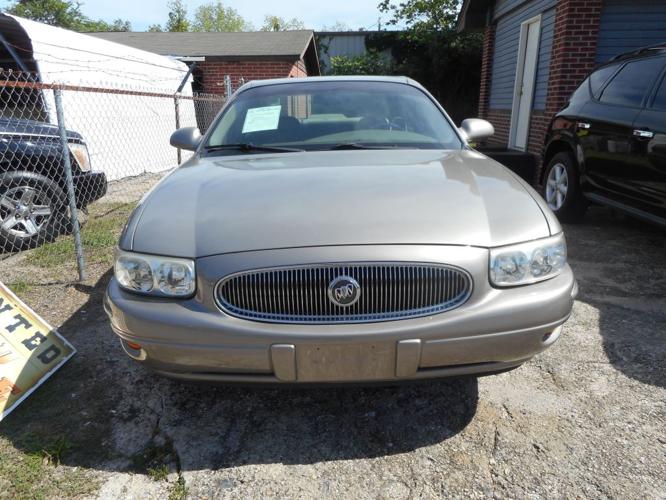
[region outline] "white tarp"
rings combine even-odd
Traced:
[[[93,169],[105,171],[109,180],[172,168],[177,164],[176,150],[169,146],[169,138],[175,127],[174,99],[163,97],[63,90],[63,99],[66,127],[83,135],[88,145]],[[11,16],[20,24],[30,39],[42,82],[87,87],[156,93],[175,94],[187,72],[187,67],[183,62],[109,41],[17,17]],[[182,98],[180,105],[180,126],[197,126],[192,100]],[[50,122],[57,123],[52,92],[45,91]],[[182,91],[182,95],[192,95],[190,76]]]

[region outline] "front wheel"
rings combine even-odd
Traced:
[[[30,172],[11,172],[0,175],[0,246],[10,252],[32,248],[54,239],[62,229],[63,217],[65,213],[65,193],[56,182],[41,175]]]
[[[561,222],[577,222],[582,219],[587,208],[587,203],[580,190],[579,177],[577,165],[569,153],[565,152],[560,152],[553,157],[547,165],[544,177],[543,195],[549,207],[555,214]]]

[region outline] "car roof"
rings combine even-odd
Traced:
[[[424,88],[419,83],[412,79],[404,76],[363,76],[350,75],[346,76],[325,76],[290,78],[266,79],[250,81],[238,89],[242,91],[257,87],[275,85],[323,82],[384,82],[405,84],[420,88]]]
[[[644,58],[666,54],[666,42],[658,44],[643,47],[619,54],[615,56],[602,65],[604,66],[611,63],[633,59],[637,59]]]

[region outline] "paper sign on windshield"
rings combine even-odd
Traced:
[[[0,421],[6,416],[71,357],[77,351],[47,323],[12,293],[4,284],[0,283]]]
[[[281,105],[274,105],[276,106],[271,106],[248,109],[246,115],[242,130],[243,134],[252,132],[270,130],[276,130],[278,127],[281,109]]]

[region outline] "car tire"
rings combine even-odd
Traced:
[[[549,207],[561,222],[575,223],[581,221],[589,205],[581,193],[578,168],[577,164],[569,152],[560,152],[551,158],[545,169],[542,194]]]
[[[64,228],[64,217],[66,213],[66,197],[62,188],[54,181],[36,173],[19,171],[0,174],[0,247],[9,252],[18,251],[33,248],[46,242],[52,241]]]

